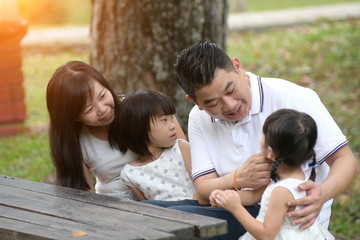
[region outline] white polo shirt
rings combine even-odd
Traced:
[[[192,166],[192,173],[194,180],[199,177],[215,171],[220,177],[232,172],[241,165],[253,154],[261,152],[260,145],[263,124],[268,116],[276,110],[284,108],[294,109],[301,112],[305,112],[311,116],[316,122],[318,129],[318,136],[315,148],[316,156],[319,163],[317,169],[316,183],[322,183],[329,173],[329,166],[324,162],[326,158],[348,143],[345,137],[325,107],[321,102],[317,94],[312,90],[281,79],[269,78],[261,78],[251,73],[247,73],[250,77],[252,100],[252,104],[248,114],[245,118],[238,122],[216,119],[213,118],[204,111],[199,110],[197,106],[194,106],[189,115],[188,133],[191,150]],[[332,200],[329,200],[323,207],[321,214],[319,216],[318,221],[327,227],[329,222]],[[308,168],[307,163],[302,166],[308,178],[312,170]]]

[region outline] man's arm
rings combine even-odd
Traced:
[[[265,159],[262,154],[254,154],[240,167],[236,170],[236,176],[234,175],[235,171],[221,177],[220,178],[216,172],[211,173],[198,177],[195,181],[195,186],[199,203],[201,205],[210,205],[209,198],[212,191],[216,189],[224,190],[229,189],[234,189],[234,178],[235,176],[236,186],[240,188],[257,188],[269,184],[271,163],[269,160]]]
[[[194,181],[195,186],[197,195],[198,201],[200,205],[208,205],[210,204],[209,199],[209,197],[212,191],[216,189],[222,189],[220,190],[230,189],[234,189],[232,181],[232,175],[231,173],[226,175],[222,177],[219,177],[217,173],[213,172],[199,177]]]
[[[335,197],[343,192],[352,182],[358,175],[360,170],[359,165],[349,146],[347,145],[340,149],[326,160],[327,163],[330,167],[330,171],[328,176],[322,184],[318,185],[311,181],[308,181],[300,185],[298,189],[307,191],[307,196],[299,199],[288,202],[288,206],[306,206],[299,210],[288,213],[288,217],[297,217],[297,219],[291,222],[294,224],[301,224],[300,229],[305,229],[311,226],[315,222],[316,218],[319,214],[324,203],[330,199]]]

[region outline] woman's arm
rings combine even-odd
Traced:
[[[148,200],[143,193],[144,192],[142,192],[136,188],[128,186],[134,194],[136,197],[137,201]]]
[[[187,140],[187,139],[182,129],[182,128],[179,123],[176,117],[174,118],[174,122],[176,130],[177,135],[177,139],[180,139]]]
[[[85,177],[87,182],[90,187],[91,188],[87,191],[94,192],[95,192],[95,190],[92,179],[92,175],[87,165],[83,162],[83,169]]]

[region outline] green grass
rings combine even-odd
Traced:
[[[54,171],[50,156],[49,144],[47,131],[48,121],[48,114],[46,106],[46,87],[49,80],[57,67],[70,60],[79,60],[88,62],[89,54],[87,51],[81,51],[65,50],[60,53],[45,53],[30,49],[23,50],[23,63],[22,68],[24,76],[24,84],[26,95],[25,100],[27,108],[28,116],[24,124],[26,127],[31,129],[31,131],[27,131],[14,137],[0,138],[0,164],[1,174],[37,181],[52,182],[51,178]]]
[[[299,1],[289,0],[265,0],[267,1],[261,0],[247,0],[246,3],[246,11],[252,12],[257,11],[282,10],[280,9],[297,8],[315,6],[327,5],[338,4],[344,3],[359,2],[359,0],[303,0]],[[229,6],[230,12],[235,12],[232,7],[234,5],[234,1],[240,1],[238,0],[229,0]]]
[[[360,153],[360,119],[355,117],[360,110],[360,83],[359,79],[360,73],[358,66],[360,59],[360,24],[359,20],[343,22],[320,21],[311,26],[267,31],[260,34],[249,32],[229,37],[227,47],[230,56],[238,56],[242,62],[243,67],[247,70],[263,76],[271,76],[286,79],[315,90],[320,96],[325,105],[350,141],[354,152]]]
[[[262,32],[247,32],[229,35],[227,47],[229,55],[239,57],[245,69],[259,75],[283,78],[313,89],[318,93],[325,105],[350,141],[350,146],[359,158],[360,150],[360,117],[360,109],[359,105],[360,95],[360,70],[359,66],[360,48],[360,20],[353,20],[349,21],[319,21],[309,26],[295,27],[283,29],[275,29]],[[25,49],[23,55],[23,70],[25,78],[26,103],[29,116],[24,125],[34,130],[13,137],[0,139],[0,164],[1,174],[38,181],[52,181],[48,178],[54,171],[50,157],[46,128],[48,121],[45,99],[46,86],[55,69],[66,61],[76,59],[88,62],[89,54],[86,48],[75,50],[71,48],[64,49],[57,46],[55,50],[44,53],[43,49]],[[333,213],[330,230],[337,235],[337,239],[359,239],[360,233],[360,215],[357,210],[360,205],[360,186],[358,178],[347,191],[336,199],[333,205]]]
[[[91,0],[78,0],[75,2],[71,0],[65,0],[61,1],[55,0],[19,0],[19,11],[21,14],[27,21],[31,27],[35,26],[37,27],[56,26],[63,25],[61,26],[72,25],[89,25],[91,20]],[[303,0],[299,1],[291,0],[246,0],[246,11],[263,11],[313,6],[328,5],[342,3],[359,2],[359,0]],[[229,12],[231,13],[236,11],[233,6],[235,1],[241,1],[239,0],[228,0],[229,6]],[[74,11],[74,5],[76,9]]]

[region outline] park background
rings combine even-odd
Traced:
[[[350,142],[350,146],[358,159],[360,155],[360,121],[358,117],[360,113],[360,70],[359,66],[360,50],[360,19],[334,20],[320,19],[312,23],[280,28],[276,28],[235,32],[229,31],[227,38],[227,53],[232,57],[236,56],[240,58],[245,69],[259,75],[282,78],[313,89],[316,91]],[[54,168],[51,161],[49,148],[47,127],[49,121],[45,99],[47,83],[57,67],[70,60],[78,60],[89,62],[89,43],[86,38],[73,41],[66,40],[53,42],[36,41],[22,46],[22,69],[24,76],[25,100],[28,116],[23,125],[24,131],[14,136],[0,138],[0,164],[1,174],[16,177],[37,181],[54,183]],[[27,22],[29,34],[33,31],[51,31],[55,28],[64,30],[75,27],[88,27],[91,20],[91,0],[64,1],[46,0],[19,0],[19,12]],[[359,176],[344,193],[334,200],[330,231],[339,239],[360,239],[360,215],[357,208],[360,204],[360,187]],[[305,0],[301,1],[271,0],[266,1],[256,0],[247,0],[245,12],[256,12],[354,2],[359,1],[333,0]],[[234,0],[229,0],[229,15],[235,13],[234,6]]]

